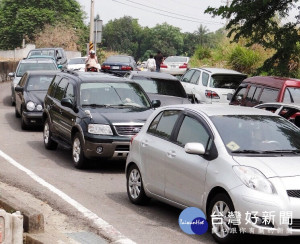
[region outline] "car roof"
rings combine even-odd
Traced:
[[[211,67],[213,68],[205,67],[200,67],[198,68],[191,68],[193,69],[204,70],[212,74],[212,75],[215,74],[235,74],[247,76],[248,75],[246,75],[234,70],[222,68],[217,68]]]
[[[30,50],[31,51],[47,50],[53,50],[60,49],[64,49],[60,47],[50,47],[48,48],[38,48]]]
[[[295,108],[300,109],[300,104],[295,103],[291,103],[275,102],[271,102],[267,103],[262,103],[255,106],[255,107],[266,106],[281,106]]]
[[[180,81],[177,78],[169,74],[165,73],[157,72],[141,71],[131,71],[130,74],[132,74],[134,76],[138,76],[150,78],[165,79],[172,80],[176,80]]]
[[[62,72],[59,70],[36,70],[34,71],[28,71],[24,72],[26,73],[30,76],[46,75],[54,75],[58,73],[58,72]]]
[[[238,106],[223,104],[181,104],[179,105],[174,105],[164,107],[166,108],[175,108],[191,110],[195,112],[201,112],[207,115],[208,116],[220,116],[225,115],[223,116],[232,115],[259,115],[278,116],[267,111],[251,107]]]
[[[300,82],[300,79],[282,77],[268,76],[253,76],[255,77],[250,77],[244,80],[242,83],[249,83],[263,85],[272,87],[277,88],[281,88],[283,84],[287,81],[298,82]]]

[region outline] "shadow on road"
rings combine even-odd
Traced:
[[[3,98],[3,105],[7,107],[10,107],[14,108],[11,104],[11,97],[9,96],[7,96]]]

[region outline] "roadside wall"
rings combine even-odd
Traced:
[[[9,72],[15,72],[18,62],[19,61],[0,61],[0,82],[4,82],[9,80],[11,78],[8,75]]]
[[[36,47],[34,44],[28,44],[24,47],[26,48],[14,49],[16,50],[11,50],[3,51],[5,50],[0,50],[0,59],[8,59],[19,60],[27,57],[28,52]]]

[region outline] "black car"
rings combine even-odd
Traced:
[[[160,100],[162,106],[177,104],[186,104],[191,103],[180,81],[175,77],[169,74],[157,72],[139,71],[133,71],[126,74],[125,77],[130,79],[140,84],[152,101],[153,100]]]
[[[74,164],[76,168],[83,168],[85,165],[85,158],[125,159],[129,151],[129,144],[132,136],[139,132],[148,117],[152,112],[154,107],[160,106],[160,101],[155,101],[151,102],[141,87],[136,83],[127,79],[101,73],[85,72],[78,72],[67,70],[57,73],[50,86],[44,102],[45,109],[43,113],[44,127],[44,144],[47,149],[56,149],[58,144],[66,148],[72,149],[72,156]]]
[[[31,126],[37,126],[42,125],[42,121],[43,105],[44,99],[47,92],[50,84],[57,71],[49,71],[45,70],[43,71],[29,71],[25,72],[18,84],[15,88],[15,96],[16,102],[15,111],[15,115],[17,118],[21,118],[21,128],[24,130]]]
[[[138,70],[137,67],[137,65],[133,57],[132,56],[118,55],[114,55],[109,57],[102,63],[101,67],[101,71],[104,72],[112,73],[116,75],[123,76],[129,71],[134,70]]]

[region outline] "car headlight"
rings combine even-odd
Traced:
[[[248,187],[255,190],[260,191],[266,193],[273,194],[277,193],[271,182],[258,170],[254,168],[245,166],[234,166],[233,169],[234,171],[244,184]]]
[[[105,135],[113,135],[113,133],[111,129],[110,125],[98,124],[89,124],[88,127],[88,132],[92,134]]]
[[[42,111],[43,108],[42,105],[38,104],[36,107],[37,111]]]
[[[27,102],[26,107],[27,110],[29,111],[33,111],[35,109],[35,105],[32,101],[28,101],[30,102]]]

